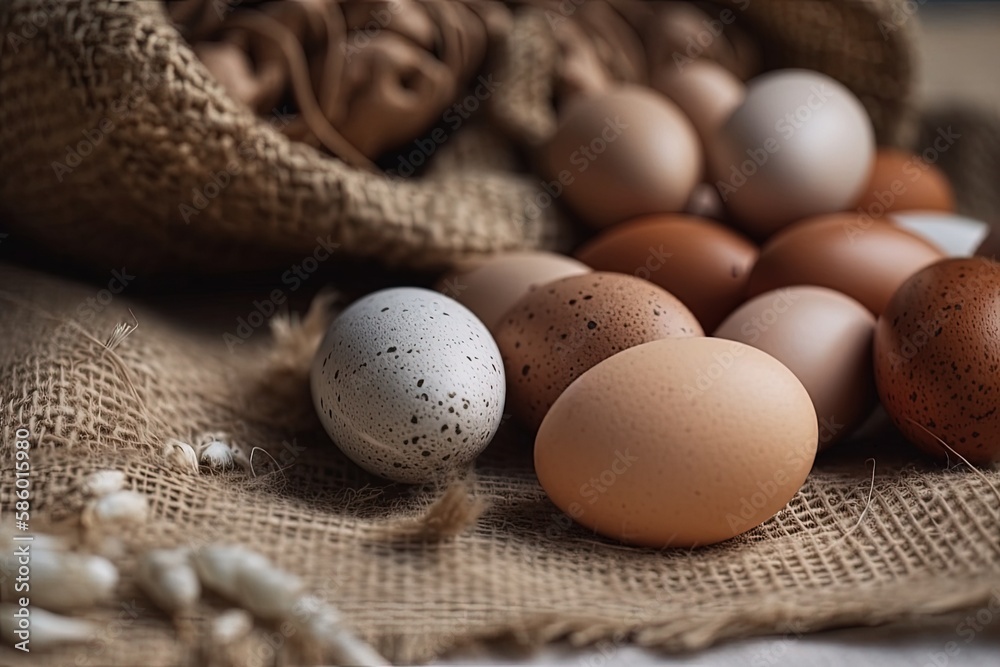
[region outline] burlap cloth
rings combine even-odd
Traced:
[[[119,466],[153,504],[150,523],[126,534],[119,597],[134,615],[113,604],[90,615],[108,620],[92,644],[29,657],[26,664],[153,665],[199,664],[214,660],[203,623],[224,605],[209,598],[179,631],[138,592],[131,575],[133,554],[148,546],[236,541],[259,550],[306,579],[313,591],[340,606],[350,626],[396,662],[424,661],[460,645],[497,638],[530,646],[560,638],[583,644],[601,639],[679,650],[703,647],[723,638],[905,620],[984,604],[1000,587],[1000,472],[935,465],[920,458],[885,429],[822,457],[801,492],[772,520],[734,541],[693,551],[634,549],[601,539],[574,525],[546,499],[531,470],[530,442],[509,423],[477,464],[474,475],[446,489],[387,485],[352,466],[327,439],[312,411],[305,379],[310,357],[329,314],[319,306],[299,325],[280,319],[272,337],[260,330],[230,353],[219,326],[160,310],[124,294],[105,304],[98,286],[77,284],[8,265],[0,267],[0,458],[7,462],[18,426],[32,433],[33,523],[37,529],[72,530],[83,500],[77,485],[89,470]],[[468,252],[557,243],[562,233],[553,216],[528,221],[507,215],[534,188],[529,177],[511,175],[518,158],[489,130],[472,124],[440,153],[431,175],[418,183],[388,186],[287,141],[223,98],[151,3],[13,1],[0,7],[0,26],[22,25],[28,7],[44,7],[54,19],[19,51],[0,50],[0,195],[12,230],[95,267],[125,267],[141,275],[176,264],[198,268],[270,266],[311,253],[318,235],[332,234],[344,254],[424,267]],[[750,7],[762,35],[785,35],[767,60],[833,70],[861,93],[886,142],[905,139],[909,72],[903,31],[883,39],[875,24],[899,2],[790,2],[757,0]],[[51,155],[100,119],[104,106],[126,86],[159,67],[172,77],[57,188],[52,182]],[[258,179],[235,180],[195,223],[180,229],[174,204],[207,177],[228,134],[253,137],[268,157]],[[159,455],[169,437],[194,442],[210,433],[269,453],[254,458],[254,474],[193,475],[175,471]],[[516,127],[525,146],[548,130],[552,117],[531,100],[544,95],[545,79],[517,69],[525,42],[511,40],[505,67],[524,73],[498,113],[506,132]],[[996,195],[974,178],[960,181],[968,163],[998,174],[997,152],[982,154],[971,140],[941,162],[951,173],[966,211],[996,212]],[[270,664],[276,651],[294,651],[296,639],[266,626],[232,660],[238,664]],[[103,345],[117,323],[131,321],[131,307],[141,327],[112,351]],[[965,136],[996,139],[995,125],[965,118]],[[517,23],[515,34],[542,31],[537,17]],[[209,305],[225,312],[247,311],[247,300]],[[12,486],[4,483],[0,498],[5,515],[13,504]],[[927,138],[952,117],[932,117],[922,133]],[[24,660],[9,651],[3,661]]]

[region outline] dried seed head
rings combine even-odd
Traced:
[[[244,567],[237,574],[237,584],[242,592],[242,604],[257,617],[268,620],[277,620],[289,617],[294,609],[305,588],[303,582],[295,575],[280,569],[268,562],[267,567]]]
[[[236,546],[214,546],[200,549],[194,556],[195,567],[204,586],[238,603],[262,619],[274,620],[287,617],[295,607],[304,588],[302,581],[294,575],[279,569],[261,554]]]
[[[162,454],[167,461],[168,465],[177,470],[187,473],[194,474],[198,474],[198,457],[193,447],[187,443],[177,440],[171,439],[166,442],[162,449]]]
[[[195,568],[203,585],[225,597],[239,602],[241,598],[237,576],[242,569],[257,569],[269,567],[270,562],[260,554],[239,546],[231,545],[215,545],[203,547],[195,552],[192,557]]]
[[[118,491],[90,501],[85,507],[82,517],[84,526],[88,528],[105,528],[133,526],[144,523],[148,516],[149,508],[147,498],[143,494],[133,491]]]
[[[306,611],[293,617],[300,629],[336,664],[347,664],[368,667],[379,667],[392,664],[372,648],[372,647],[352,633],[344,624],[340,612],[332,605],[312,596],[307,596],[300,599],[300,607]]]
[[[30,631],[31,649],[43,649],[62,644],[88,642],[98,634],[100,626],[94,622],[58,615],[37,607],[28,607],[30,618]],[[13,646],[22,639],[15,633],[19,630],[18,620],[14,615],[18,607],[11,604],[0,604],[0,634],[7,643]]]
[[[159,549],[146,552],[139,560],[137,575],[139,585],[158,607],[169,613],[173,613],[191,608],[197,601],[201,591],[199,580],[191,561],[189,552],[184,549]]]
[[[79,553],[30,548],[28,559],[31,574],[30,583],[30,599],[32,604],[57,612],[92,607],[111,598],[118,581],[118,571],[110,561],[102,557]],[[3,557],[3,569],[9,573],[17,572],[17,556],[6,553]],[[4,583],[4,599],[14,599],[13,588],[16,579],[11,575]]]
[[[101,497],[119,491],[124,487],[125,481],[125,475],[123,471],[117,470],[99,470],[91,473],[83,480],[82,487],[84,492],[89,495],[95,497]]]
[[[227,646],[246,637],[253,628],[253,618],[246,610],[234,608],[224,612],[213,620],[211,626],[211,635],[214,643],[221,646]]]

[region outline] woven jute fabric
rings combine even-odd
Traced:
[[[143,272],[192,268],[209,272],[279,265],[312,249],[318,236],[329,235],[352,255],[410,267],[441,266],[460,256],[524,247],[560,247],[569,236],[558,206],[538,212],[527,204],[539,193],[539,178],[491,158],[497,142],[481,131],[473,165],[433,169],[421,178],[402,180],[356,170],[307,145],[292,142],[278,130],[286,120],[279,112],[263,119],[229,98],[169,22],[159,2],[121,2],[113,0],[8,0],[0,8],[0,197],[13,229],[78,262],[100,266],[124,260]],[[726,3],[759,38],[767,67],[811,67],[843,80],[865,103],[884,142],[896,141],[907,131],[911,84],[911,19],[902,0],[758,0]],[[555,48],[548,14],[538,2],[517,8],[508,39],[489,55],[487,69],[501,84],[484,104],[493,120],[516,143],[529,146],[553,129],[551,93]],[[454,149],[450,140],[415,162],[432,162]],[[556,18],[573,18],[565,8]]]
[[[804,487],[776,517],[735,540],[704,549],[663,551],[626,547],[577,527],[548,501],[531,468],[531,442],[508,422],[468,476],[451,488],[390,485],[366,474],[347,460],[327,438],[311,408],[306,381],[309,359],[325,326],[322,308],[298,324],[280,320],[273,339],[261,332],[231,353],[216,328],[176,319],[122,296],[95,310],[96,289],[8,266],[0,269],[0,458],[11,460],[15,429],[25,427],[32,443],[33,523],[38,529],[71,530],[80,512],[80,480],[93,469],[122,468],[131,487],[149,496],[151,521],[123,536],[127,553],[115,557],[124,574],[117,602],[89,615],[107,621],[93,643],[32,657],[32,664],[64,664],[83,655],[90,665],[172,665],[208,663],[204,624],[226,605],[211,599],[183,621],[197,630],[184,636],[133,586],[132,557],[146,547],[236,542],[260,551],[307,581],[311,591],[338,605],[353,629],[396,662],[422,661],[463,644],[497,638],[532,646],[551,640],[629,642],[675,650],[701,647],[731,636],[801,632],[848,624],[873,624],[987,604],[1000,587],[1000,472],[930,464],[884,429],[820,458]],[[207,435],[270,454],[255,456],[254,473],[194,474],[175,471],[159,453],[169,437],[195,443]],[[236,664],[273,664],[265,659],[293,649],[294,639],[264,625]],[[117,323],[132,321],[131,309],[141,326],[112,351],[103,345]],[[123,602],[143,609],[123,627],[117,619]],[[12,485],[4,485],[0,499],[6,512],[14,502]]]

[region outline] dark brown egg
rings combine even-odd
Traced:
[[[942,445],[941,440],[973,464],[989,464],[1000,460],[1000,264],[981,258],[943,260],[910,277],[896,293],[877,323],[874,348],[876,381],[880,398],[887,412],[906,437],[922,449],[940,458],[957,462],[957,457]]]
[[[659,285],[681,300],[695,315],[705,330],[711,331],[744,300],[748,278],[758,255],[758,247],[736,231],[707,219],[675,214],[666,214],[639,218],[610,228],[577,251],[576,258],[597,270],[631,274]]]
[[[944,253],[928,241],[912,233],[883,221],[872,221],[854,213],[841,213],[809,219],[792,225],[775,236],[763,247],[750,277],[748,290],[751,297],[779,288],[795,285],[814,285],[837,290],[860,302],[876,315],[880,314],[894,293],[905,280],[921,269],[944,258]]]
[[[509,311],[497,329],[496,338],[504,361],[508,384],[507,404],[515,416],[534,431],[562,391],[579,376],[601,361],[627,348],[662,338],[702,336],[703,332],[696,318],[678,299],[662,288],[636,277],[617,273],[596,272],[564,278],[533,289]]]

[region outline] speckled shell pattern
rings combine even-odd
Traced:
[[[935,456],[957,462],[957,458],[936,440],[935,435],[972,463],[983,464],[1000,461],[1000,274],[1000,266],[984,258],[946,260],[930,266],[909,279],[894,296],[877,325],[875,340],[876,380],[881,401],[895,423],[911,441]]]
[[[596,272],[561,279],[533,289],[506,314],[497,331],[497,341],[502,353],[509,383],[509,406],[514,415],[528,428],[537,429],[548,410],[565,388],[592,366],[620,351],[647,342],[664,338],[702,336],[703,331],[694,315],[675,297],[665,290],[647,281],[623,273]]]
[[[394,288],[367,295],[343,312],[332,324],[315,357],[311,373],[312,399],[325,429],[341,450],[357,464],[373,473],[399,482],[426,483],[470,464],[491,441],[502,419],[505,396],[505,377],[498,347],[484,325],[468,309],[442,294],[419,288]]]

